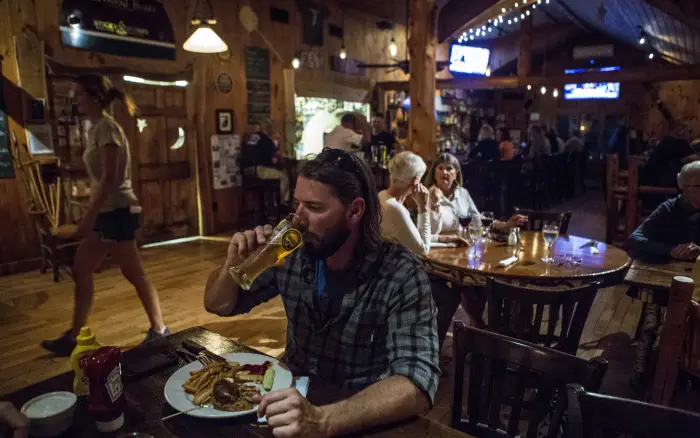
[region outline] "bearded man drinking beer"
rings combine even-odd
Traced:
[[[206,286],[204,301],[207,311],[223,316],[242,314],[280,294],[288,317],[286,360],[293,374],[313,376],[317,381],[330,382],[352,393],[349,397],[331,404],[315,407],[294,388],[271,392],[262,397],[258,414],[266,417],[276,436],[333,436],[400,420],[431,409],[439,379],[436,310],[431,296],[430,283],[419,260],[403,246],[382,240],[380,236],[380,208],[376,189],[370,170],[361,160],[341,150],[326,149],[313,160],[306,162],[300,172],[294,197],[298,203],[292,224],[303,233],[303,246],[286,258],[283,265],[267,269],[252,284],[249,291],[240,288],[229,273],[231,267],[239,265],[258,247],[265,244],[272,231],[269,225],[233,235],[225,264],[211,274]]]

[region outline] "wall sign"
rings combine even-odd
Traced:
[[[301,66],[310,69],[324,69],[324,56],[313,52],[302,52],[300,60],[301,62]]]
[[[325,29],[324,22],[329,13],[328,9],[311,3],[305,3],[303,2],[299,4],[302,20],[302,40],[304,44],[319,46],[323,46],[324,42],[324,31]]]
[[[259,123],[263,120],[270,117],[271,107],[270,65],[269,54],[269,50],[256,47],[246,47],[245,56],[246,83],[247,93],[247,115],[248,124],[254,124]]]
[[[232,92],[233,84],[233,80],[231,76],[228,72],[223,72],[218,74],[215,81],[216,90],[223,94],[229,94]]]
[[[172,26],[162,1],[156,0],[62,0],[59,23],[62,44],[82,49],[124,56],[174,60],[176,56],[176,46]]]
[[[0,74],[0,179],[11,179],[15,178],[15,174],[11,152],[9,148],[9,125],[7,116],[5,112],[3,93],[4,77]],[[0,59],[0,73],[2,70],[2,63]]]
[[[587,46],[578,46],[574,47],[573,52],[573,58],[577,60],[580,59],[601,58],[604,57],[614,57],[614,45],[610,44],[605,45]]]

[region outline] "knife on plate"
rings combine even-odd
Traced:
[[[182,348],[188,352],[195,355],[203,354],[208,357],[215,361],[222,362],[226,362],[226,359],[208,350],[207,348],[196,342],[188,339],[189,340],[183,340],[181,344]]]

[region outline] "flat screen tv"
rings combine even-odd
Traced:
[[[449,71],[458,74],[470,74],[485,75],[489,64],[490,53],[489,49],[458,44],[452,44],[450,48],[450,58]]]
[[[613,100],[619,98],[620,90],[620,82],[594,82],[596,83],[566,84],[564,87],[564,96],[565,100],[592,100],[596,99]]]

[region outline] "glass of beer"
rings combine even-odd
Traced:
[[[303,241],[301,232],[292,227],[292,222],[293,214],[290,214],[275,227],[267,242],[259,247],[240,264],[231,268],[229,272],[238,285],[245,290],[249,290],[252,284],[259,275],[271,266],[281,264],[284,258],[300,247]]]

